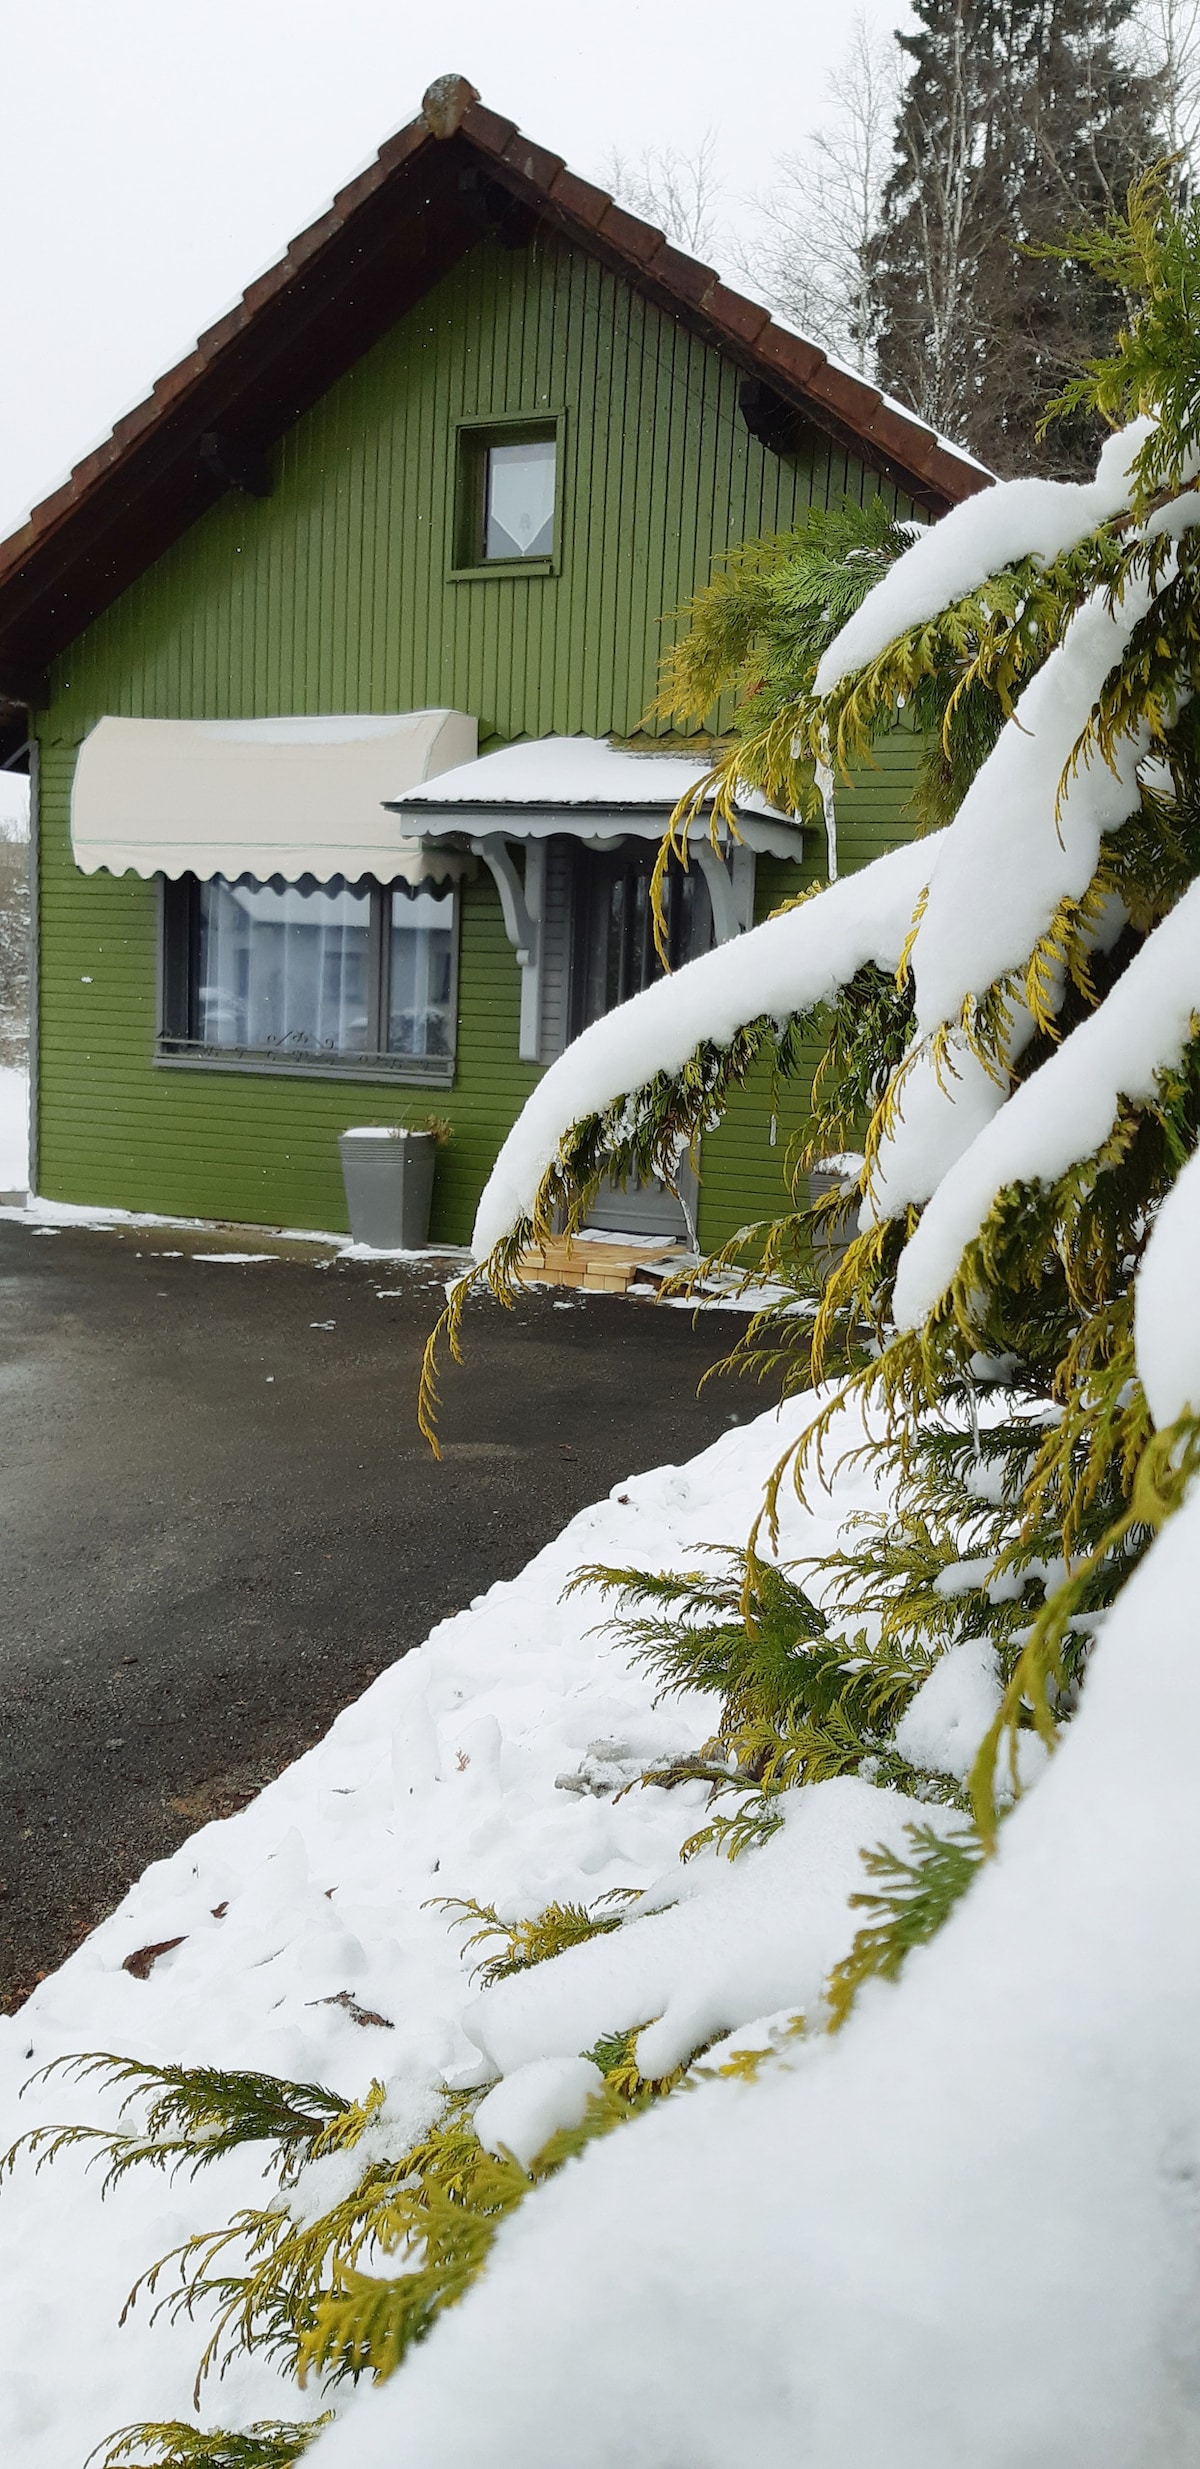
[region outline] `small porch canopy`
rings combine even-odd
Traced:
[[[404,836],[384,803],[442,773],[469,765],[477,744],[477,721],[453,709],[386,715],[332,715],[215,722],[102,717],[82,744],[71,795],[71,835],[76,864],[85,872],[241,877],[356,881],[367,874],[384,883],[429,884],[454,880],[470,869],[470,857]]]
[[[388,802],[404,823],[427,839],[450,834],[485,861],[498,887],[507,934],[522,970],[520,1052],[523,1060],[540,1061],[545,898],[545,842],[564,833],[595,851],[628,836],[660,841],[673,808],[709,768],[690,755],[645,753],[614,747],[605,739],[560,736],[520,743],[451,770]],[[753,922],[754,860],[758,852],[799,862],[804,852],[801,827],[749,790],[738,803],[738,841],[722,830],[718,849],[705,828],[695,833],[689,849],[709,888],[716,942],[729,941]],[[512,842],[524,844],[523,879],[514,864]]]
[[[513,745],[444,773],[406,795],[392,795],[387,803],[424,833],[460,831],[474,836],[489,832],[524,839],[545,837],[566,831],[597,847],[625,834],[660,839],[674,806],[709,768],[686,753],[646,753],[615,747],[605,739],[557,736]],[[738,799],[738,830],[747,848],[785,858],[799,859],[802,853],[800,826],[774,809],[754,790]]]

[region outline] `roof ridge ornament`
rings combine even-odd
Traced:
[[[422,113],[434,138],[445,139],[456,134],[471,107],[481,100],[480,93],[468,79],[456,73],[447,73],[434,80],[423,95]]]

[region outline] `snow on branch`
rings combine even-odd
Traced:
[[[821,697],[885,650],[898,636],[932,619],[979,586],[995,571],[1032,554],[1049,563],[1129,504],[1131,466],[1152,430],[1152,421],[1140,418],[1105,441],[1093,481],[1076,484],[1024,477],[967,499],[921,535],[876,585],[827,650],[816,672],[815,691]]]
[[[817,895],[684,966],[594,1023],[550,1066],[509,1133],[481,1198],[473,1236],[474,1255],[481,1261],[534,1206],[540,1185],[572,1126],[645,1087],[659,1073],[678,1073],[703,1043],[725,1044],[752,1021],[807,1012],[833,997],[869,961],[888,971],[897,967],[920,895],[926,884],[936,840],[932,837],[889,853]]]
[[[911,1047],[894,1076],[889,1090],[890,1106],[877,1142],[870,1148],[866,1191],[859,1219],[860,1232],[927,1201],[962,1154],[969,1149],[1005,1102],[1005,1088],[996,1068],[985,1065],[960,1032],[953,1031],[938,1052],[925,1042]]]
[[[1200,1253],[1200,1156],[1190,1158],[1162,1204],[1136,1280],[1134,1322],[1136,1362],[1153,1421],[1161,1431],[1185,1414],[1200,1412],[1200,1286],[1195,1269]]]
[[[985,1061],[957,1024],[996,984],[1020,982],[1065,903],[1080,900],[1095,877],[1102,836],[1124,824],[1139,804],[1138,766],[1150,744],[1146,728],[1118,743],[1110,766],[1094,750],[1071,771],[1072,754],[1092,718],[1102,688],[1153,600],[1148,585],[1130,582],[1117,609],[1099,593],[1082,608],[1023,696],[936,850],[925,905],[912,947],[917,1037],[895,1080],[895,1100],[873,1155],[863,1224],[897,1215],[909,1205],[924,1203],[1005,1102],[1008,1066],[1027,1042],[1034,1016],[1015,993],[1008,1003],[1003,1055]],[[1106,931],[1120,930],[1121,906],[1111,901]]]
[[[1200,881],[1153,932],[1101,1006],[1078,1025],[1055,1054],[1019,1088],[945,1175],[901,1257],[895,1286],[894,1315],[901,1329],[917,1329],[949,1288],[966,1246],[978,1235],[1000,1193],[1012,1183],[1054,1181],[1095,1152],[1109,1133],[1123,1099],[1145,1104],[1153,1097],[1158,1076],[1178,1063],[1192,1036],[1200,1004]]]
[[[1115,609],[1099,593],[1081,609],[1024,693],[941,842],[912,956],[917,1030],[925,1036],[957,1018],[967,997],[981,997],[1003,977],[1024,967],[1065,899],[1080,899],[1095,874],[1102,835],[1126,822],[1139,805],[1138,764],[1150,743],[1147,728],[1121,742],[1111,766],[1093,750],[1067,777],[1074,750],[1090,721],[1103,687],[1154,597],[1146,585],[1132,580]]]

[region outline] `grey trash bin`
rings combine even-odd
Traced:
[[[436,1144],[433,1133],[402,1128],[363,1127],[349,1129],[338,1135],[341,1164],[353,1241],[376,1250],[420,1250],[428,1240]]]

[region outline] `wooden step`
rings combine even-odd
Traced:
[[[516,1273],[520,1282],[613,1293],[624,1293],[639,1274],[651,1269],[661,1274],[681,1256],[683,1247],[670,1241],[654,1244],[589,1239],[585,1236],[555,1238],[529,1248],[517,1263]]]

